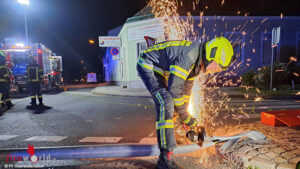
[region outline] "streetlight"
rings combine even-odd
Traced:
[[[96,42],[92,39],[89,39],[89,43],[92,45],[96,44],[94,43]]]
[[[18,0],[19,3],[23,5],[30,5],[30,1],[28,0]]]
[[[26,41],[27,47],[29,43],[28,35],[27,20],[26,11],[24,7],[24,13],[25,27]],[[18,3],[22,5],[26,5],[29,6],[30,5],[30,1],[28,0],[18,0]]]

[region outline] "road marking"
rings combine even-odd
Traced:
[[[116,117],[112,119],[116,120],[121,120],[123,118],[121,117]]]
[[[157,138],[155,137],[144,137],[146,138],[142,138],[139,142],[139,144],[157,144]]]
[[[92,123],[94,121],[92,120],[86,120],[87,123]]]
[[[28,99],[30,99],[30,97],[25,97],[27,98],[16,99],[12,99],[12,102],[15,103],[22,101],[24,101]]]
[[[54,142],[58,142],[68,137],[62,136],[34,136],[30,138],[28,138],[22,141],[35,141],[39,142],[41,141]]]
[[[73,91],[70,91],[66,92],[66,93],[78,95],[89,96],[94,95],[92,93],[88,92],[79,92]]]
[[[6,140],[17,137],[19,135],[0,135],[0,140],[4,141],[5,140]]]
[[[123,137],[86,137],[78,141],[81,142],[87,142],[102,143],[116,143],[120,141]]]

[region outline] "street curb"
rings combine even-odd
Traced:
[[[100,93],[91,91],[92,94],[103,96],[115,96],[130,97],[145,98],[152,98],[152,96],[147,96],[135,95],[121,94],[114,94]]]

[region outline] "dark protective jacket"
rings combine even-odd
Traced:
[[[41,83],[43,80],[43,71],[41,67],[36,63],[32,63],[28,65],[26,71],[26,78],[27,78],[29,83]]]
[[[180,41],[171,41],[158,44],[151,47],[144,51],[143,55],[139,58],[138,63],[141,66],[152,70],[165,77],[168,82],[168,90],[173,98],[175,105],[175,110],[179,113],[180,117],[185,121],[186,125],[189,121],[188,114],[186,110],[186,105],[189,100],[191,94],[191,90],[193,83],[194,77],[198,75],[201,69],[201,63],[204,67],[203,59],[204,53],[203,44],[198,42]]]
[[[9,84],[10,82],[10,74],[9,69],[6,64],[5,54],[0,50],[0,56],[1,54],[0,59],[0,83],[3,84]]]

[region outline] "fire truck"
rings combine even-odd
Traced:
[[[35,43],[30,46],[26,46],[21,43],[17,43],[11,44],[6,42],[3,49],[7,54],[6,61],[7,59],[8,66],[12,71],[12,89],[14,89],[21,94],[27,87],[27,79],[25,78],[27,65],[29,64],[29,57],[34,57],[37,61],[38,64],[42,67],[44,75],[44,82],[42,87],[49,90],[57,88],[61,85],[63,80],[62,75],[62,56],[57,56],[48,48],[44,45],[40,43]]]

